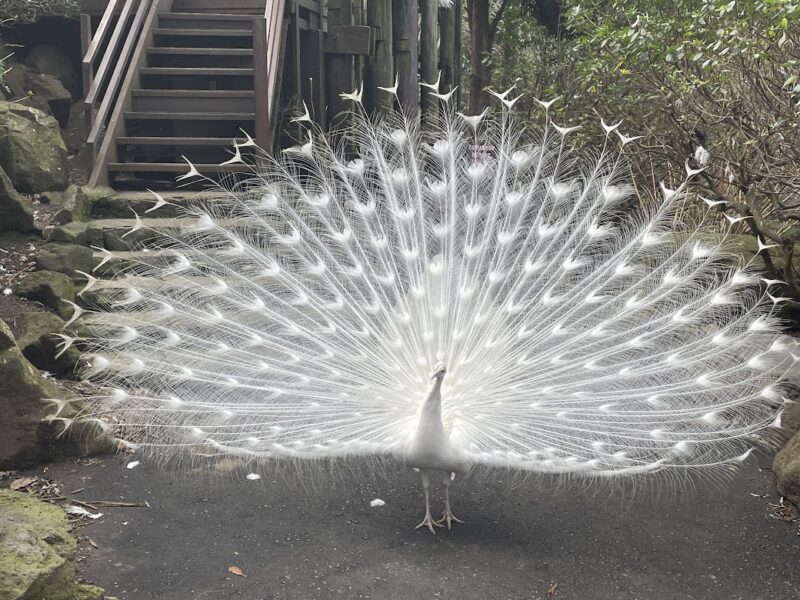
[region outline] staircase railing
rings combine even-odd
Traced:
[[[276,127],[279,87],[282,65],[284,26],[284,16],[286,0],[266,0],[264,16],[254,19],[253,25],[254,35],[253,49],[254,53],[254,86],[256,106],[255,128],[256,140],[260,147],[267,151],[271,151],[274,140],[274,132]]]
[[[130,66],[137,43],[145,33],[143,25],[148,11],[158,0],[109,0],[108,5],[94,34],[83,32],[88,44],[82,61],[83,81],[85,96],[84,115],[89,133],[87,143],[95,160],[107,131],[112,112],[117,102],[124,77]],[[88,16],[82,20],[82,26],[86,29]]]

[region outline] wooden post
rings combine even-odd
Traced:
[[[419,92],[418,79],[418,15],[416,0],[392,0],[393,18],[393,42],[395,58],[395,66],[399,79],[399,95],[400,103],[407,109],[416,109],[418,105]]]
[[[394,84],[394,72],[392,22],[392,13],[391,0],[369,0],[367,4],[367,24],[376,29],[376,36],[375,53],[368,60],[365,72],[365,105],[369,111],[380,107],[390,109],[393,105],[394,99],[390,94],[376,89],[378,86],[391,88]]]
[[[253,18],[253,52],[255,73],[254,78],[254,91],[256,112],[255,117],[255,140],[261,148],[268,152],[272,149],[269,147],[270,117],[268,108],[270,102],[268,76],[267,21],[262,17]]]
[[[353,74],[353,56],[344,54],[330,54],[326,54],[327,69],[327,76],[326,91],[328,106],[328,117],[333,119],[342,112],[353,108],[349,101],[345,101],[340,98],[339,93],[351,93],[356,87]],[[352,13],[350,0],[329,0],[327,19],[329,36],[340,26],[352,25]]]
[[[438,0],[419,0],[421,11],[420,44],[420,79],[426,83],[434,83],[438,77],[437,26],[437,14]],[[430,95],[432,91],[428,87],[421,90],[421,104],[423,113],[431,112],[436,110],[437,100]]]

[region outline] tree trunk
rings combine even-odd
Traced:
[[[478,114],[489,104],[489,97],[484,88],[490,84],[491,74],[488,61],[491,48],[490,43],[490,16],[488,0],[467,0],[467,9],[470,32],[470,71],[469,94],[469,113]]]
[[[437,27],[438,7],[438,0],[420,0],[421,16],[420,47],[420,71],[421,81],[427,83],[434,83],[438,77]],[[435,111],[437,100],[430,95],[432,90],[424,87],[421,91],[421,99],[422,109],[424,113]]]
[[[395,69],[399,79],[399,87],[398,92],[401,105],[409,110],[415,110],[418,106],[419,93],[418,78],[418,44],[419,38],[417,2],[410,0],[393,0],[392,4],[393,14],[392,18],[394,51],[395,55]]]

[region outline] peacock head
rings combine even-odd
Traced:
[[[431,379],[437,379],[442,380],[447,371],[445,363],[440,361],[434,367],[434,371]]]

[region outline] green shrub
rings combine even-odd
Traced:
[[[0,25],[11,26],[21,23],[31,23],[44,16],[76,16],[79,11],[78,0],[1,0],[0,5]]]

